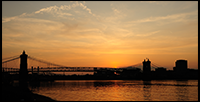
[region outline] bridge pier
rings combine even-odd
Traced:
[[[27,59],[28,55],[24,53],[26,52],[24,50],[23,52],[20,56],[21,61],[20,59],[20,64],[19,79],[19,85],[22,91],[25,91],[28,87],[27,80],[28,82],[28,76],[27,63]]]
[[[144,58],[143,65],[143,80],[147,80],[151,79],[151,60],[150,62],[148,58],[148,62],[147,60],[146,62]]]
[[[32,75],[33,73],[33,66],[31,67],[32,71]]]
[[[39,65],[37,68],[37,72],[39,75]]]
[[[150,73],[151,71],[151,63],[150,65],[151,61],[149,61],[149,58],[148,61],[144,61],[146,60],[144,58],[143,65],[143,73]]]

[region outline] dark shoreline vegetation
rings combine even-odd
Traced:
[[[19,75],[17,74],[13,76],[13,75],[8,73],[2,72],[2,101],[56,101],[48,97],[41,95],[33,93],[28,87],[20,87],[19,83],[19,79],[15,80],[17,78],[19,78]],[[17,82],[18,85],[16,85],[16,80]],[[28,83],[30,82],[29,80]]]
[[[27,88],[28,89],[22,90],[21,90],[19,86],[14,86],[10,84],[4,84],[6,83],[2,84],[2,94],[1,98],[2,96],[2,101],[56,101],[48,97],[41,95],[33,93],[32,92],[32,91]]]

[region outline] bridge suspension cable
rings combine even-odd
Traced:
[[[153,64],[154,66],[161,67],[161,65],[154,63]]]
[[[136,67],[142,65],[142,63],[138,63],[133,65],[123,67],[119,67],[121,68],[134,67]]]
[[[19,57],[19,55],[15,55],[15,56],[4,58],[2,60],[10,59],[15,57]]]
[[[63,67],[66,67],[62,65],[55,64],[41,60],[34,58],[30,56],[27,57],[33,60],[35,60],[39,62],[45,63],[51,65]]]
[[[17,57],[3,62],[2,63],[2,64],[5,63],[15,60],[21,57]]]
[[[143,64],[141,63],[137,63],[139,64],[132,65],[133,67],[138,66]]]
[[[153,64],[151,65],[154,67],[159,67]]]

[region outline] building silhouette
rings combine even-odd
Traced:
[[[173,68],[174,72],[178,73],[182,73],[187,72],[188,67],[187,64],[187,60],[178,60],[174,63],[177,65]]]

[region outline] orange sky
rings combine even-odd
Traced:
[[[18,1],[2,1],[2,58],[18,55],[20,55],[24,49],[27,54],[33,57],[58,64],[67,66],[98,67],[115,67],[128,66],[140,63],[146,58],[148,58],[154,63],[172,70],[177,59],[184,59],[188,60],[188,67],[198,69],[198,1],[168,1],[164,2],[138,1],[105,1],[107,2],[101,1],[71,2],[65,1],[61,2],[41,1],[32,1],[28,2]]]

